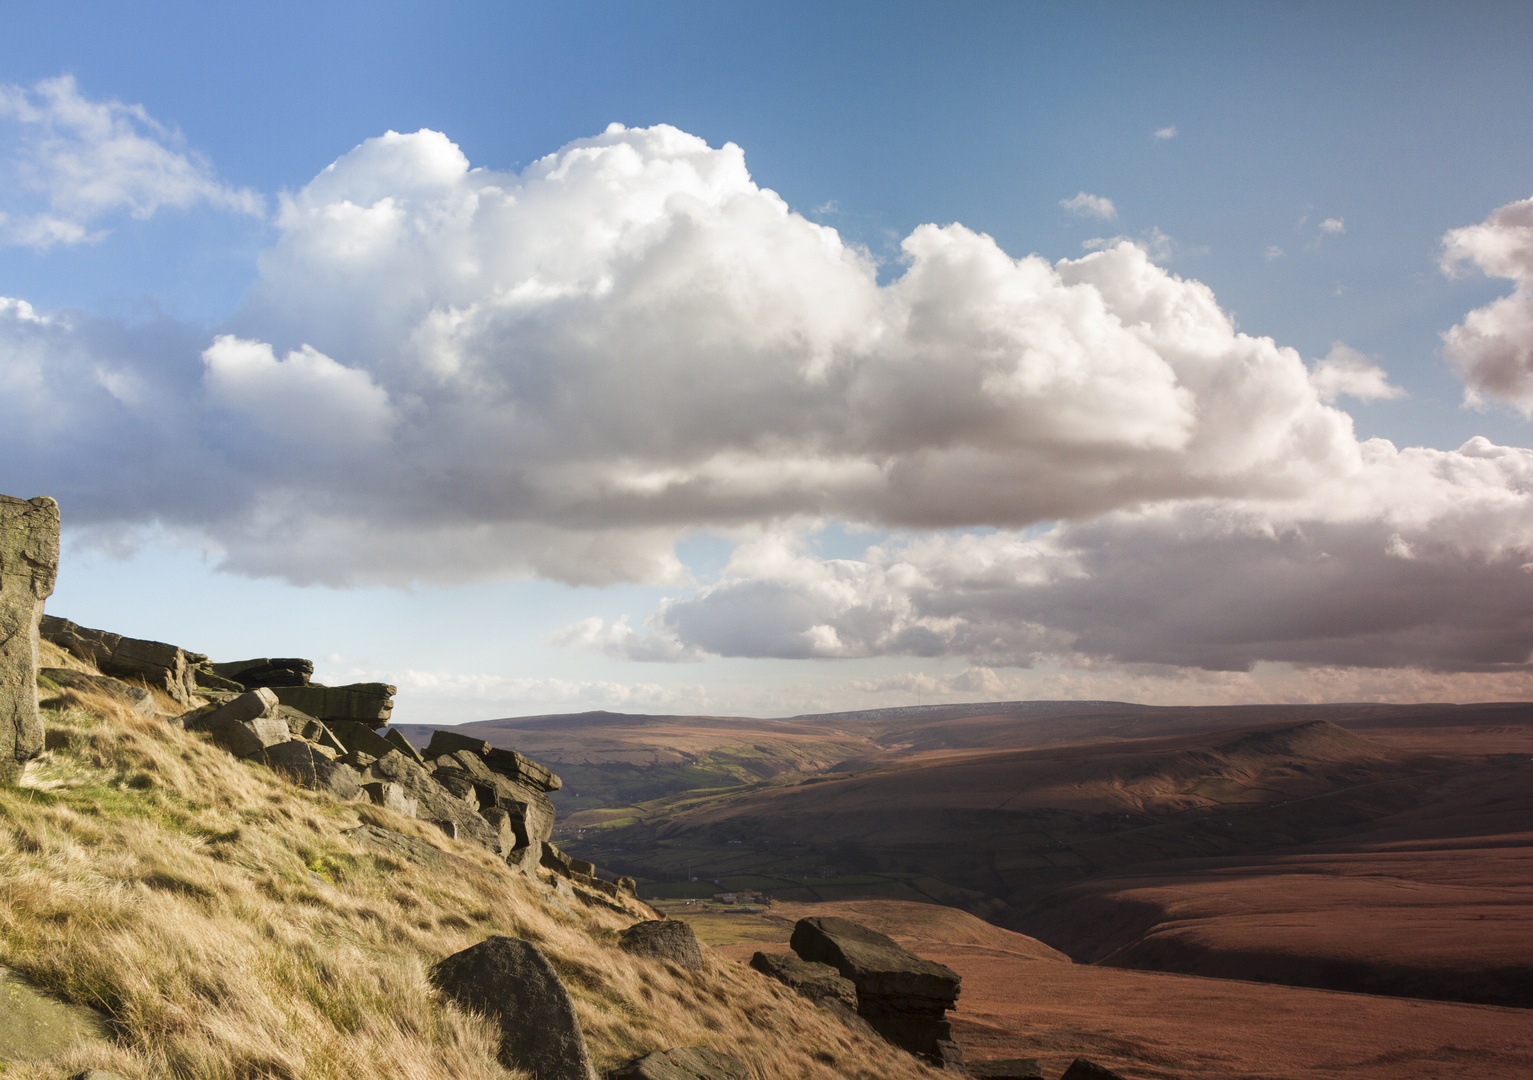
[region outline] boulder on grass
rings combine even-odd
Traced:
[[[637,923],[621,932],[619,947],[635,955],[673,962],[682,967],[695,970],[704,967],[704,958],[701,947],[691,926],[683,920],[663,919]]]
[[[609,1080],[749,1080],[749,1070],[739,1061],[709,1048],[701,1047],[680,1047],[651,1053],[628,1062],[609,1073]]]
[[[329,757],[304,740],[292,740],[287,742],[267,747],[259,758],[272,769],[285,775],[293,782],[307,788],[329,792],[344,800],[355,798],[361,793],[360,777],[357,771]]]
[[[856,987],[851,981],[841,976],[836,969],[826,964],[801,960],[797,957],[757,951],[752,958],[750,967],[782,983],[802,996],[816,1002],[838,1001],[855,1011],[858,1001]]]
[[[185,722],[187,730],[208,732],[217,744],[238,757],[251,757],[268,747],[289,741],[290,733],[287,723],[277,712],[277,702],[271,691],[265,688],[243,693],[211,711],[196,713]]]
[[[595,1080],[594,1068],[570,996],[546,957],[530,941],[495,935],[438,963],[431,971],[432,983],[460,1006],[486,1014],[499,1023],[501,1031],[500,1061],[508,1068],[524,1070],[541,1080]]]

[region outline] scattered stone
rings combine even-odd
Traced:
[[[369,755],[376,760],[382,758],[395,751],[396,747],[388,740],[378,735],[371,726],[356,721],[342,720],[329,720],[326,726],[333,736],[343,746],[345,751],[358,751]]]
[[[65,619],[44,615],[39,624],[41,635],[79,658],[94,663],[103,674],[142,681],[148,686],[162,690],[183,706],[190,706],[197,691],[195,668],[207,659],[205,655],[186,651],[177,646],[151,640],[131,638],[108,632],[82,627]]]
[[[272,688],[281,702],[326,722],[341,720],[351,720],[364,723],[371,727],[382,727],[391,716],[393,695],[398,691],[395,686],[379,683],[362,683],[333,687],[310,683],[296,686],[277,686]]]
[[[187,730],[208,732],[218,744],[237,757],[249,757],[259,753],[267,747],[287,742],[291,736],[286,721],[276,714],[276,701],[271,690],[265,688],[247,692],[208,712],[199,711],[185,721]]]
[[[285,775],[293,782],[307,788],[329,792],[344,800],[356,798],[361,792],[361,781],[357,771],[327,756],[322,748],[301,740],[293,740],[264,748],[260,759],[272,769]]]
[[[135,686],[107,676],[93,675],[68,669],[47,667],[38,669],[39,684],[45,681],[58,688],[105,695],[143,715],[151,715],[156,711],[152,693],[140,686]]]
[[[111,1034],[106,1018],[90,1008],[60,1002],[14,972],[0,967],[0,1064],[14,1064],[51,1058],[88,1039],[109,1039]]]
[[[418,810],[417,801],[409,796],[402,785],[392,782],[373,781],[362,785],[362,789],[372,803],[408,817],[416,817]]]
[[[675,963],[682,967],[695,970],[703,968],[705,962],[701,947],[690,924],[681,920],[664,919],[639,922],[621,932],[619,947],[632,954]]]
[[[541,1080],[595,1080],[595,1073],[570,996],[545,956],[531,942],[503,936],[493,936],[440,962],[432,970],[432,981],[447,996],[463,1006],[489,1015],[501,1024],[500,1062],[509,1068],[525,1070]]]
[[[41,496],[28,501],[0,495],[0,782],[14,783],[24,763],[44,751],[44,730],[38,707],[39,626],[46,598],[52,593],[57,575],[59,539],[59,511],[53,499]]]
[[[620,1066],[609,1074],[609,1080],[749,1080],[749,1070],[739,1061],[709,1048],[701,1047],[681,1047],[651,1053]]]
[[[219,663],[208,665],[216,675],[239,684],[241,688],[307,686],[313,672],[313,662],[307,659],[295,658],[261,658],[247,660]]]
[[[967,1067],[971,1076],[988,1080],[1044,1080],[1041,1063],[1036,1059],[1002,1059],[967,1063]]]
[[[384,733],[384,739],[418,764],[425,766],[425,760],[417,749],[409,743],[405,736],[395,729],[390,729]]]
[[[1060,1080],[1127,1080],[1122,1075],[1096,1063],[1084,1058],[1076,1058],[1062,1076]]]
[[[802,960],[796,957],[757,951],[750,962],[752,968],[782,983],[802,996],[816,1002],[838,1001],[855,1011],[858,1003],[857,990],[853,983],[839,974],[836,969],[827,964]]]
[[[962,1056],[943,1013],[954,1005],[960,990],[960,977],[949,968],[915,956],[884,935],[845,919],[833,917],[815,917],[798,920],[789,944],[802,960],[829,964],[857,987],[859,1014],[888,1041],[942,1068],[962,1070]]]

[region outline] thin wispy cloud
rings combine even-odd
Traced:
[[[107,234],[109,222],[118,214],[144,220],[165,207],[184,209],[201,203],[238,214],[261,215],[264,201],[249,189],[235,189],[218,180],[209,162],[185,146],[179,134],[155,121],[142,106],[84,97],[71,75],[38,81],[31,89],[0,84],[0,136],[8,151],[0,162],[5,182],[0,187],[0,242],[40,248],[97,241]]]
[[[1321,232],[1335,235],[1345,233],[1346,230],[1344,220],[1338,217],[1331,217],[1325,219],[1320,223],[1319,228]]]
[[[1059,206],[1075,216],[1109,220],[1114,219],[1117,215],[1117,210],[1111,199],[1081,191],[1077,195],[1059,201]]]
[[[1154,137],[1158,140],[1168,140],[1177,137],[1178,133],[1177,127],[1173,124],[1157,129],[1154,133]]]

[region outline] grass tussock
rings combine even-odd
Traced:
[[[615,947],[616,935],[634,916],[559,902],[546,885],[511,872],[489,853],[387,811],[297,789],[259,765],[237,761],[204,740],[100,696],[66,691],[45,701],[49,750],[27,768],[22,787],[0,788],[0,960],[65,1000],[95,1006],[110,1018],[115,1041],[82,1046],[51,1065],[10,1064],[5,1080],[43,1080],[92,1066],[130,1077],[403,1079],[515,1077],[494,1061],[499,1038],[492,1024],[441,999],[428,984],[433,963],[494,933],[538,942],[569,986],[599,1069],[661,1047],[707,1045],[747,1062],[757,1078],[930,1077],[913,1058],[851,1032],[831,1016],[749,969],[714,958],[699,974],[630,956]],[[423,838],[440,854],[429,867],[366,848],[345,834],[364,821]]]

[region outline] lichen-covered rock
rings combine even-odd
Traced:
[[[38,709],[36,680],[39,663],[39,627],[45,599],[53,592],[58,567],[59,519],[58,506],[51,498],[39,497],[28,501],[0,495],[0,782],[15,782],[22,764],[44,749],[44,730]]]
[[[595,1074],[582,1031],[566,988],[540,950],[529,941],[496,935],[443,960],[431,970],[432,982],[447,996],[466,1008],[486,1014],[501,1024],[500,1060],[507,1068],[522,1069],[541,1080],[595,1080]]]
[[[619,947],[632,954],[672,962],[689,969],[701,969],[705,962],[701,947],[691,926],[683,920],[664,919],[639,922],[620,933]]]
[[[628,1062],[609,1073],[609,1080],[748,1080],[750,1073],[746,1066],[737,1060],[712,1049],[703,1047],[681,1047],[652,1053]]]
[[[83,1042],[110,1039],[111,1030],[106,1017],[90,1008],[61,1002],[12,971],[0,967],[0,1064],[9,1065],[50,1059]]]

